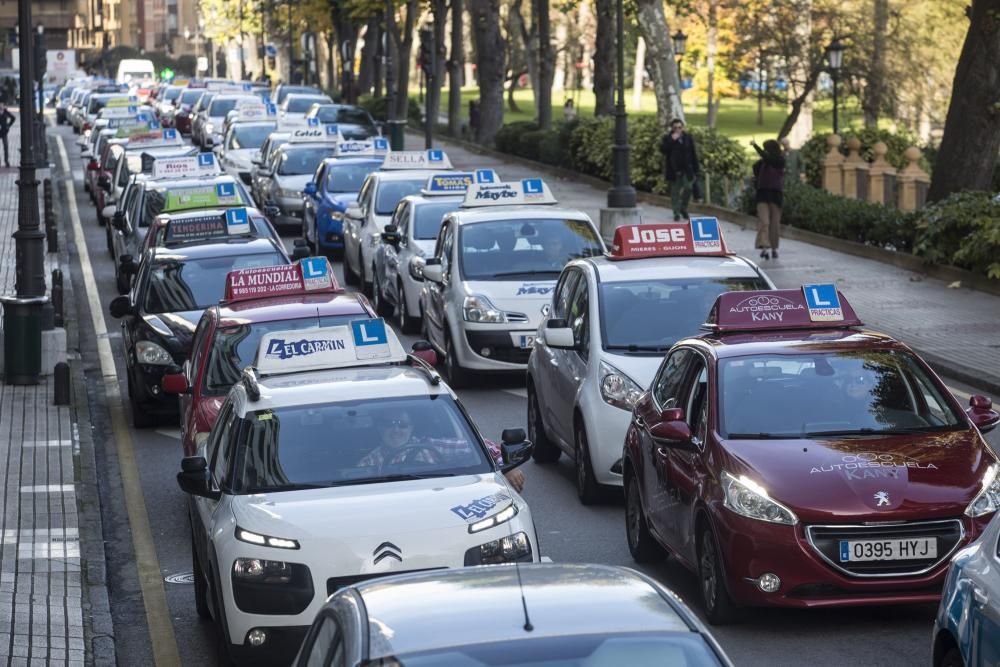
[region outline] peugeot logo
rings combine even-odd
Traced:
[[[387,541],[380,544],[373,552],[374,562],[376,565],[381,561],[387,558],[395,558],[398,562],[402,562],[401,549],[392,543]]]
[[[877,502],[877,507],[887,506],[890,505],[890,501],[888,493],[885,491],[879,491],[874,494],[874,498]]]

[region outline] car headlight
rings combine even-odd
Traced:
[[[721,480],[725,495],[725,506],[732,511],[746,517],[768,522],[789,525],[794,525],[798,523],[798,519],[793,512],[781,504],[769,498],[767,490],[752,480],[744,476],[738,478],[724,471]]]
[[[412,278],[417,281],[423,281],[423,270],[426,263],[425,257],[415,256],[411,258],[409,265],[409,272]]]
[[[300,197],[302,193],[300,191],[289,189],[283,188],[279,188],[279,196],[287,198],[296,198]]]
[[[173,363],[173,359],[169,352],[157,343],[145,340],[136,342],[135,352],[138,363],[153,365],[168,365]]]
[[[291,565],[282,561],[277,561],[253,558],[237,558],[233,564],[233,574],[234,578],[261,583],[287,584],[291,581],[293,573]]]
[[[998,474],[1000,467],[995,463],[988,468],[983,480],[981,490],[965,510],[966,515],[973,518],[996,512],[1000,507],[1000,478]]]
[[[532,547],[525,532],[519,532],[481,545],[468,550],[465,555],[464,563],[466,566],[495,564],[530,561],[532,557]]]
[[[630,378],[612,365],[602,361],[599,367],[601,378],[600,388],[602,399],[610,405],[624,410],[631,411],[643,390]]]
[[[469,533],[475,533],[495,527],[511,520],[518,514],[518,510],[515,504],[511,504],[494,514],[478,521],[471,523],[468,528]]]
[[[299,543],[295,540],[277,537],[268,536],[250,531],[237,527],[235,535],[238,540],[260,546],[267,546],[276,548],[291,549],[299,549]]]
[[[210,133],[210,134],[214,132],[214,124],[210,122],[205,122],[204,127],[205,132]]]
[[[503,323],[507,322],[505,314],[494,306],[486,297],[479,295],[465,296],[463,307],[463,316],[465,321],[481,323]]]

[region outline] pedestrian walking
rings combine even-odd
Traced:
[[[676,118],[671,121],[671,131],[663,137],[660,148],[665,164],[665,176],[671,187],[671,205],[673,212],[674,221],[689,220],[688,208],[694,185],[699,173],[698,159],[693,137],[684,131],[684,122]]]
[[[758,220],[758,227],[754,246],[760,250],[760,257],[764,259],[777,259],[780,235],[780,224],[783,202],[783,189],[786,163],[784,154],[779,143],[774,140],[766,140],[761,148],[754,140],[751,144],[761,158],[753,166],[754,181],[756,190],[755,201]]]
[[[9,157],[8,136],[9,130],[16,120],[13,114],[7,109],[7,105],[4,103],[0,105],[0,141],[2,141],[4,162],[6,167],[10,167]]]
[[[568,123],[574,122],[577,118],[577,112],[572,98],[567,98],[564,104],[563,110],[564,120]]]

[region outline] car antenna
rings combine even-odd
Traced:
[[[532,632],[534,628],[531,622],[524,593],[519,567],[519,563],[515,560],[514,564],[518,580],[519,588],[524,616],[525,622],[523,628],[526,632]]]

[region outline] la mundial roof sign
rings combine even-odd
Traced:
[[[533,178],[514,182],[487,184],[474,184],[469,187],[461,207],[466,208],[517,205],[548,205],[557,203],[549,188],[542,179]]]
[[[657,257],[686,256],[719,256],[731,254],[726,245],[718,220],[713,217],[697,217],[691,219],[690,223],[670,223],[627,225],[616,228],[611,249],[608,255],[609,259],[618,260]]]
[[[706,328],[720,332],[760,330],[792,330],[852,327],[863,325],[852,307],[833,284],[807,284],[798,289],[739,292],[727,292],[718,297],[710,313]]]
[[[406,360],[406,354],[392,330],[380,319],[355,319],[349,325],[273,332],[264,335],[259,346],[255,366],[260,375],[269,375],[317,370],[326,370],[368,365],[373,363],[400,362]]]
[[[319,293],[327,293],[340,291],[335,279],[332,267],[326,257],[313,257],[301,260],[296,264],[254,268],[232,271],[227,275],[224,302],[231,303],[270,297],[301,295]]]
[[[426,196],[464,194],[472,184],[488,184],[499,183],[500,179],[493,169],[479,169],[472,172],[445,172],[431,175],[421,192]]]
[[[289,143],[329,143],[336,144],[343,141],[343,137],[341,136],[337,125],[323,125],[318,123],[310,126],[294,129],[290,132]],[[316,119],[308,119],[311,121]]]
[[[154,160],[152,168],[152,179],[206,176],[214,176],[222,173],[213,153],[202,153],[194,156],[176,157],[161,157]]]
[[[452,166],[446,153],[439,149],[430,149],[423,151],[396,151],[388,154],[381,168],[381,171],[415,169],[430,169],[451,170]]]

